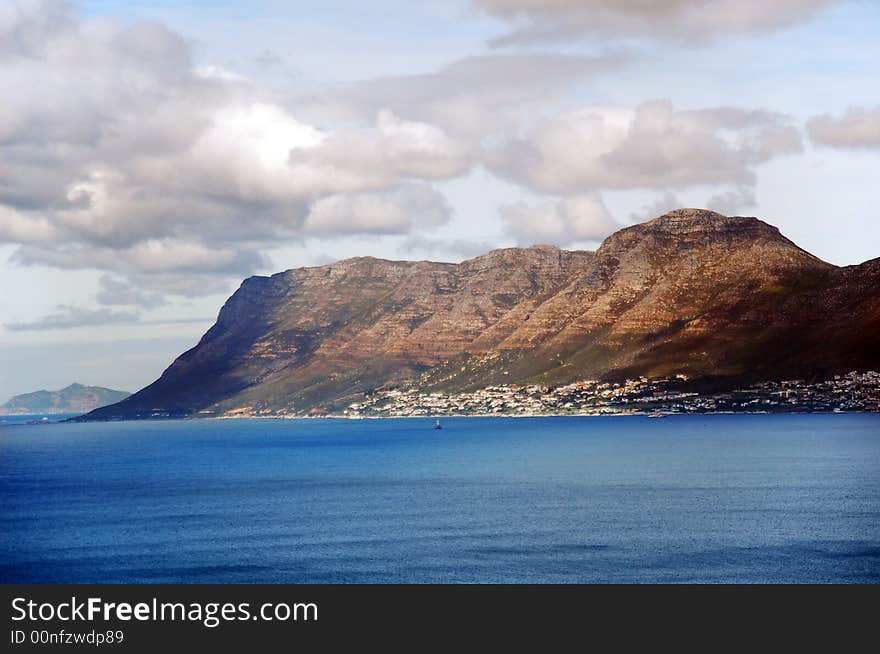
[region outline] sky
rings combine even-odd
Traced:
[[[459,261],[494,248],[549,243],[562,247],[593,249],[614,230],[686,206],[761,217],[811,253],[840,266],[880,257],[880,209],[875,198],[880,159],[880,5],[878,0],[567,0],[280,1],[0,0],[0,403],[15,394],[80,382],[134,391],[150,383],[211,325],[224,301],[245,277],[358,256]]]

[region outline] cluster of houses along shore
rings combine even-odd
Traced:
[[[686,380],[683,376],[657,380],[642,378],[615,383],[586,380],[558,387],[547,387],[536,385],[496,385],[471,392],[450,394],[437,392],[425,393],[415,389],[392,389],[376,391],[352,403],[342,413],[346,417],[476,415],[619,414],[637,413],[780,412],[880,411],[880,372],[850,372],[818,383],[795,380],[765,382],[734,390],[710,394],[681,390]]]

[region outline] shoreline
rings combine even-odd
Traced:
[[[181,421],[217,421],[240,420],[343,420],[350,421],[373,420],[421,420],[428,421],[456,418],[514,418],[518,419],[541,418],[624,418],[629,417],[660,418],[690,416],[698,417],[717,416],[761,416],[778,415],[782,416],[807,415],[880,415],[880,412],[870,411],[756,411],[716,411],[714,412],[662,413],[569,413],[547,414],[449,414],[426,416],[356,416],[334,415],[310,416],[280,416],[276,415],[256,416],[239,416],[169,417],[137,418],[110,420],[89,420],[69,419],[61,421],[45,421],[37,424],[88,423],[146,422]],[[7,426],[34,426],[32,425],[20,424]]]
[[[411,419],[432,420],[454,418],[545,418],[578,417],[592,418],[597,417],[632,417],[663,418],[679,416],[748,415],[835,415],[880,414],[874,411],[716,411],[711,412],[652,413],[634,412],[600,413],[579,413],[503,414],[496,413],[478,414],[441,414],[421,416],[356,416],[334,415],[308,416],[213,416],[201,418],[194,417],[178,418],[184,420],[225,420],[244,419],[303,420],[348,420]]]

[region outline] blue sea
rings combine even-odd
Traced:
[[[7,582],[403,582],[739,582],[880,582],[880,416],[843,414],[637,417],[477,418],[446,419],[438,431],[431,420],[221,420],[0,426],[0,580]]]

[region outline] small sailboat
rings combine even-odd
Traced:
[[[442,429],[442,427],[441,423],[439,419],[437,419],[434,426],[434,429]]]

